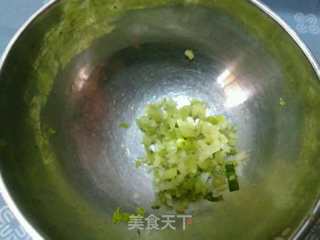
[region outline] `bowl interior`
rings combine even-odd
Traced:
[[[106,4],[64,1],[54,4],[31,23],[14,45],[5,62],[0,74],[0,107],[4,115],[0,120],[4,130],[0,135],[6,146],[0,149],[2,177],[18,207],[39,232],[50,239],[180,239],[271,239],[281,236],[288,239],[313,209],[319,193],[319,144],[320,128],[316,121],[320,116],[319,80],[310,63],[287,33],[274,21],[251,3],[226,1],[222,3],[202,0],[197,3],[176,1],[133,1],[125,4],[121,1]],[[193,222],[184,232],[179,226],[176,230],[129,232],[127,224],[113,225],[110,218],[117,207],[130,211],[143,206],[149,214],[160,216],[168,211],[150,209],[154,195],[150,173],[144,169],[136,169],[134,162],[143,152],[141,136],[134,121],[143,113],[144,105],[166,97],[174,98],[181,106],[194,97],[208,102],[210,114],[225,114],[237,128],[240,149],[249,155],[247,164],[240,169],[241,191],[234,193],[226,193],[224,202],[216,203],[201,202],[192,205],[187,214],[192,214]],[[194,61],[188,61],[183,54],[186,49],[192,49],[196,55]],[[118,128],[121,122],[129,122],[130,129]]]

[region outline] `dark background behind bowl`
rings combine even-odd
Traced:
[[[266,4],[283,18],[289,25],[295,29],[311,50],[320,65],[320,0],[261,0]],[[23,23],[40,7],[49,0],[0,0],[0,54],[1,56],[11,38]],[[0,191],[0,240],[14,239],[29,240],[30,238],[16,221],[7,207],[1,196],[1,188]],[[320,240],[320,219],[318,225],[313,228],[311,232],[307,237],[306,240]],[[306,21],[306,16],[313,18],[313,23]],[[11,216],[9,217],[2,217],[4,216]]]

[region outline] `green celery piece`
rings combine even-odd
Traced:
[[[113,214],[112,218],[112,222],[115,224],[117,224],[121,222],[122,221],[122,217],[121,210],[120,208],[117,208]]]
[[[145,217],[145,209],[140,207],[136,209],[136,214],[143,217],[144,215]]]
[[[240,189],[239,183],[237,177],[235,169],[235,166],[232,164],[226,164],[226,174],[229,186],[229,190],[230,192],[237,191]]]
[[[205,199],[211,202],[219,202],[224,200],[223,195],[215,196],[214,197],[212,193],[208,193],[205,197]]]
[[[184,53],[185,57],[190,61],[194,60],[195,56],[193,50],[189,49],[186,49]]]

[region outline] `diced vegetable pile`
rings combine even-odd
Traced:
[[[166,206],[182,212],[186,210],[191,202],[195,202],[204,199],[211,201],[218,201],[223,199],[223,193],[229,186],[229,191],[235,191],[239,190],[239,186],[236,171],[237,163],[235,155],[237,153],[235,145],[236,141],[236,135],[234,127],[227,121],[223,115],[209,116],[207,113],[207,107],[204,102],[197,100],[192,100],[190,104],[182,107],[178,108],[176,102],[170,99],[165,99],[157,103],[147,105],[144,114],[136,121],[143,134],[143,143],[145,150],[145,156],[136,161],[136,167],[146,166],[153,174],[155,189],[157,193],[157,198],[154,204],[154,208],[159,208],[162,206]]]

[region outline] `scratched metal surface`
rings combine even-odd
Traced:
[[[306,43],[319,63],[320,63],[320,0],[264,0],[262,1],[268,5],[295,29]],[[47,2],[46,0],[0,0],[0,54],[3,52],[10,39],[27,18],[33,14],[38,8]],[[1,188],[0,190],[0,240],[31,240],[31,239],[20,225],[5,203],[1,195]],[[312,231],[310,233],[306,238],[306,240],[320,240],[320,220],[318,225],[313,227]]]

